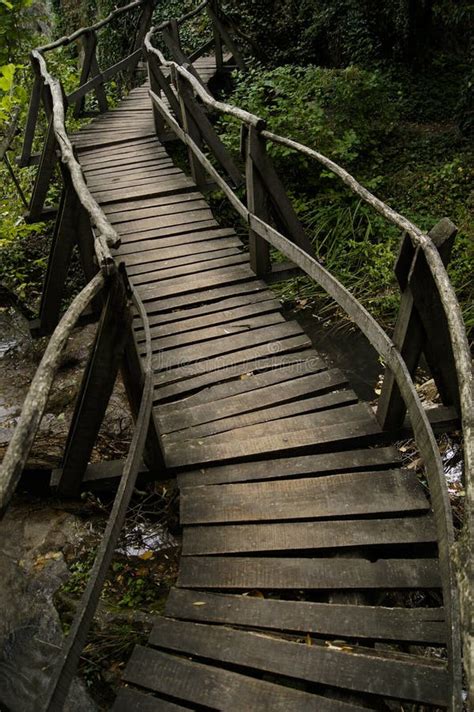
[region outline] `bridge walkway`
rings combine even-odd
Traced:
[[[428,498],[414,471],[403,467],[398,451],[383,434],[368,404],[360,402],[341,371],[327,365],[297,322],[285,319],[274,293],[251,271],[246,247],[233,229],[218,224],[203,194],[172,160],[156,136],[147,86],[134,89],[116,109],[96,119],[74,138],[89,189],[122,239],[117,254],[146,308],[152,333],[154,377],[154,418],[170,477],[176,473],[180,490],[183,548],[178,580],[169,597],[164,616],[157,620],[147,646],[136,646],[124,673],[125,682],[113,709],[117,712],[187,709],[351,710],[361,708],[385,709],[386,698],[444,707],[448,702],[448,672],[444,659],[425,655],[428,645],[442,650],[446,639],[434,526]],[[138,319],[134,328],[138,353],[143,349],[144,336]],[[412,607],[415,597],[423,599],[426,607]]]

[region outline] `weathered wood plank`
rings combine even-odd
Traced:
[[[267,709],[273,712],[286,712],[290,709],[296,709],[300,712],[355,712],[358,708],[339,701],[324,698],[282,685],[260,680],[235,672],[191,661],[148,648],[136,646],[125,669],[124,680],[178,699],[216,709],[233,710]]]
[[[144,693],[138,690],[131,688],[122,688],[118,693],[117,697],[111,709],[114,712],[142,712],[179,712],[190,709],[188,707],[184,707],[171,702],[160,699],[152,695]]]
[[[282,316],[278,315],[281,322],[267,327],[263,326],[237,334],[230,334],[215,338],[208,342],[202,342],[189,346],[177,347],[161,353],[155,353],[152,361],[154,370],[165,370],[165,375],[168,375],[168,370],[174,367],[181,366],[205,359],[212,359],[218,356],[248,348],[254,345],[270,342],[302,334],[301,329],[298,325],[292,322],[285,322]],[[266,316],[259,318],[259,323],[264,324],[266,320]],[[167,283],[174,281],[168,280],[163,286],[164,291],[167,287]],[[256,324],[257,319],[253,319]]]
[[[350,517],[362,515],[427,510],[429,505],[421,486],[413,472],[406,470],[390,470],[381,472],[363,472],[338,474],[309,478],[228,485],[187,487],[182,490],[180,500],[180,515],[182,524],[216,523],[220,522],[293,520],[309,518],[334,517]]]
[[[185,527],[183,534],[183,555],[194,555],[297,550],[307,549],[311,550],[391,544],[424,543],[436,541],[436,535],[431,515],[391,519],[346,520],[268,524],[222,525]]]
[[[178,266],[166,269],[159,265],[157,269],[153,269],[153,265],[149,263],[149,271],[131,275],[131,280],[134,285],[149,284],[152,280],[165,283],[165,280],[178,278],[178,276],[185,277],[212,272],[221,268],[232,267],[236,267],[248,264],[248,259],[246,255],[238,251],[234,251],[230,256],[223,257],[212,260],[197,260],[194,264],[188,263]]]
[[[295,399],[307,397],[316,393],[320,393],[347,383],[347,379],[337,368],[315,374],[302,375],[298,378],[273,384],[264,385],[257,390],[252,390],[236,395],[229,393],[228,397],[205,405],[181,408],[174,415],[164,412],[159,421],[163,432],[169,432],[202,425],[208,422],[232,416],[239,416],[250,411],[276,406]]]
[[[210,436],[232,432],[232,437],[240,437],[240,430],[246,427],[263,423],[274,429],[275,421],[284,419],[286,424],[291,417],[358,403],[354,392],[350,390],[341,390],[327,394],[298,400],[269,408],[265,408],[238,415],[220,419],[163,436],[166,445],[170,442],[178,442],[185,439]],[[293,430],[285,425],[286,432]]]
[[[204,387],[235,378],[252,370],[258,369],[259,363],[264,363],[263,369],[268,368],[268,344],[264,344],[248,349],[244,349],[202,363],[196,363],[189,367],[174,369],[167,374],[163,373],[156,374],[154,381],[155,386],[155,402],[179,397]],[[280,348],[278,355],[271,358],[275,364],[291,362],[294,351],[296,363],[301,361],[300,350],[311,346],[309,339],[304,335],[287,338],[279,342]]]
[[[298,414],[284,418],[272,420],[271,429],[273,438],[279,435],[285,436],[300,431],[306,431],[312,428],[317,431],[332,425],[338,426],[355,423],[359,425],[366,425],[370,427],[374,421],[373,415],[365,404],[359,403],[337,407],[329,407],[336,404],[329,399],[328,409],[320,410]],[[213,434],[214,422],[188,430],[178,431],[166,438],[166,445],[170,442],[176,443],[203,437],[207,438],[203,444],[213,446],[226,443],[229,437],[229,433],[223,432]],[[233,436],[243,440],[264,437],[270,429],[267,423],[262,418],[262,422],[247,425],[236,421],[237,430],[233,432]],[[356,400],[351,395],[349,400]],[[342,402],[346,401],[343,395]],[[315,438],[317,443],[317,434]]]
[[[401,455],[392,447],[380,447],[329,453],[317,454],[252,462],[245,462],[237,464],[202,468],[198,470],[190,470],[177,474],[179,488],[196,485],[236,483],[240,482],[299,477],[303,475],[314,475],[358,471],[367,471],[373,469],[385,469],[401,465]]]
[[[444,705],[448,698],[448,682],[446,665],[438,660],[400,654],[395,658],[365,648],[334,645],[330,647],[283,640],[267,634],[236,630],[230,628],[159,618],[150,635],[150,644],[200,657],[229,663],[299,679],[378,695]]]
[[[191,249],[199,249],[200,243],[215,240],[224,246],[231,244],[235,246],[237,238],[231,229],[219,228],[215,227],[213,223],[209,224],[205,220],[203,229],[202,224],[194,225],[177,226],[156,231],[145,235],[125,236],[119,249],[118,253],[125,258],[129,265],[140,264],[141,260],[151,257],[158,259],[171,253],[161,251],[172,249],[175,255],[188,254]],[[224,241],[229,238],[233,239],[232,244]]]
[[[223,238],[222,241],[204,241],[197,243],[193,243],[181,248],[163,249],[155,253],[160,256],[154,259],[150,259],[147,253],[140,255],[140,261],[134,264],[129,264],[129,260],[127,257],[127,272],[130,276],[137,275],[151,271],[158,271],[162,269],[166,270],[175,267],[179,267],[194,263],[207,262],[224,257],[228,257],[234,255],[242,255],[237,238]]]
[[[177,585],[184,588],[201,588],[257,590],[290,590],[299,589],[322,590],[407,589],[440,588],[441,582],[437,559],[380,559],[374,562],[360,559],[338,557],[330,558],[301,558],[222,556],[182,557]]]
[[[173,444],[168,445],[165,459],[168,467],[179,467],[261,456],[267,457],[277,453],[294,452],[298,450],[307,451],[310,447],[313,451],[323,448],[327,450],[335,449],[339,450],[345,447],[370,443],[375,445],[381,434],[378,424],[368,420],[362,422],[352,421],[341,425],[337,424],[321,427],[317,434],[313,428],[276,435],[267,435],[241,441],[234,441],[212,444],[207,440],[187,440],[185,451],[181,445]]]
[[[355,638],[402,640],[420,642],[443,643],[446,639],[446,627],[443,608],[390,608],[378,606],[321,603],[290,600],[264,599],[259,597],[191,591],[172,587],[166,603],[165,614],[170,617],[201,622],[222,623],[295,632]]]
[[[96,192],[94,196],[98,203],[103,203],[120,202],[135,197],[151,197],[155,195],[172,194],[181,190],[193,189],[194,187],[192,180],[183,176],[179,176],[175,178],[173,177],[160,181],[154,181],[150,184],[126,189]]]

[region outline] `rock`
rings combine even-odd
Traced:
[[[53,602],[54,593],[68,577],[68,570],[63,555],[64,548],[73,545],[84,533],[84,527],[78,518],[64,512],[47,507],[23,506],[18,504],[11,507],[0,524],[0,538],[2,545],[0,552],[0,608],[2,612],[0,623],[0,708],[15,712],[35,712],[41,707],[58,654],[64,641],[60,620]],[[69,712],[94,712],[98,709],[90,699],[82,683],[77,678],[73,683],[65,709]]]

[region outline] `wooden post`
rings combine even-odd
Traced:
[[[83,35],[83,57],[79,87],[86,83],[90,75],[95,76],[100,74],[100,70],[98,64],[96,55],[97,39],[96,31],[91,30]],[[108,109],[108,104],[103,82],[94,88],[97,99],[100,113],[105,113]],[[83,110],[85,101],[85,97],[81,97],[77,101],[73,112],[75,117],[80,116]]]
[[[271,199],[272,207],[277,223],[283,226],[283,230],[294,243],[313,257],[314,251],[310,241],[301,223],[298,218],[284,187],[275,169],[272,161],[267,153],[265,140],[256,134],[256,138],[249,145],[252,160]]]
[[[58,489],[59,494],[63,496],[75,496],[79,493],[82,480],[101,426],[122,359],[131,321],[131,313],[123,277],[120,270],[110,277],[109,289],[98,328],[92,352],[85,370],[67,440]]]
[[[414,249],[409,237],[405,236],[402,242],[395,269],[402,293],[399,311],[392,339],[402,356],[411,375],[415,374],[422,352],[424,353],[445,405],[458,404],[456,371],[447,326],[444,322],[444,315],[431,274],[422,251]],[[377,408],[377,417],[384,430],[395,431],[402,427],[406,412],[406,407],[391,371],[386,368],[382,389]],[[445,265],[447,265],[457,229],[449,219],[443,219],[433,228],[429,234],[439,251]]]
[[[142,359],[140,358],[133,329],[131,324],[126,344],[122,367],[122,375],[127,394],[128,399],[134,419],[136,419],[138,414],[144,386],[144,376],[142,364]],[[163,477],[166,478],[166,469],[163,458],[162,450],[157,428],[152,414],[149,425],[143,459],[149,470],[157,473],[156,480],[159,479],[158,473],[164,473]]]
[[[42,294],[40,308],[40,318],[39,333],[43,335],[52,333],[59,321],[61,310],[61,303],[74,245],[77,238],[77,228],[80,216],[78,198],[70,182],[63,190],[58,215],[55,226]]]
[[[21,155],[18,161],[20,167],[28,166],[30,164],[32,147],[35,134],[39,111],[41,102],[42,88],[43,83],[38,71],[36,63],[32,61],[32,65],[35,76],[30,98],[27,119],[24,134],[24,138]]]
[[[212,15],[211,16],[208,11],[208,16],[211,22],[214,42],[214,52],[216,63],[216,67],[218,73],[223,70],[224,64],[224,60],[222,39],[217,26]],[[211,4],[213,11],[213,15],[216,16],[217,14],[217,10],[215,2],[209,4]]]
[[[237,188],[243,183],[243,178],[233,159],[220,139],[203,108],[196,100],[192,91],[185,80],[180,80],[179,84],[180,90],[180,98],[183,102],[186,108],[186,114],[191,116],[195,124],[198,128],[200,136],[207,144],[216,159]]]
[[[176,74],[174,78],[177,89],[180,104],[183,129],[197,145],[200,148],[202,148],[202,139],[200,129],[188,107],[185,98],[189,90],[184,80],[180,76]],[[204,189],[208,181],[206,171],[195,156],[192,150],[188,147],[188,159],[190,164],[191,174],[194,181],[199,189]]]
[[[206,10],[215,29],[222,39],[223,42],[231,53],[238,68],[243,71],[246,69],[246,63],[236,43],[234,42],[226,28],[218,16],[216,2],[212,2],[206,6]]]
[[[28,222],[35,222],[40,220],[51,179],[53,175],[57,161],[57,141],[54,130],[52,118],[50,120],[48,130],[40,160],[30,201],[28,217]]]
[[[253,147],[263,140],[257,131],[254,127],[249,127],[245,141],[247,146],[246,151],[246,184],[247,204],[248,210],[267,223],[270,218],[266,191],[259,172],[256,167],[253,158]],[[252,230],[250,228],[249,236],[250,266],[257,276],[261,277],[271,271],[270,251],[269,244]]]
[[[138,28],[133,47],[132,53],[143,46],[144,39],[151,26],[152,18],[155,5],[155,0],[148,0],[143,6],[139,21]]]

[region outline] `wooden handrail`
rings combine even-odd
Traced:
[[[58,48],[62,46],[67,46],[85,34],[98,30],[110,23],[114,19],[119,16],[145,4],[149,0],[134,0],[134,1],[125,6],[114,9],[111,13],[101,20],[94,24],[89,26],[80,28],[68,36],[64,36],[52,42],[37,48],[37,51],[44,53]]]
[[[80,165],[75,157],[73,147],[67,132],[65,124],[65,108],[61,84],[49,74],[44,57],[35,49],[32,53],[32,58],[37,63],[44,85],[48,87],[51,93],[52,103],[52,119],[54,131],[58,144],[62,161],[69,171],[74,188],[81,203],[90,216],[91,222],[96,231],[94,246],[99,267],[107,274],[115,270],[115,262],[109,247],[117,246],[120,241],[118,235],[107,219],[104,213],[97,202],[92,196],[88,188]]]

